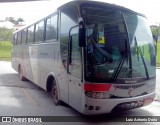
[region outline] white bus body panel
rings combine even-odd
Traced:
[[[70,79],[69,82],[69,104],[73,107],[78,110],[81,110],[82,104],[82,84],[80,79],[70,75],[69,78]]]
[[[54,52],[55,51],[52,44],[46,45],[48,44],[43,45],[43,44],[39,45],[32,45],[29,47],[30,59],[31,67],[33,74],[33,82],[41,87],[46,90],[46,80],[48,76],[49,73],[52,72],[53,72],[54,61],[52,55]]]
[[[60,55],[60,46],[59,42],[53,42],[51,43],[42,43],[44,44],[30,46],[30,56],[33,57],[32,59],[31,57],[31,64],[33,75],[34,77],[33,82],[42,88],[46,90],[46,83],[49,76],[49,75],[54,74],[53,78],[54,77],[58,81],[57,83],[60,89],[59,88],[60,94],[60,99],[66,102],[67,104],[68,100],[68,76],[66,71],[65,71],[63,66],[62,63]],[[34,59],[36,56],[38,60]],[[33,52],[32,51],[35,52],[35,56]]]
[[[62,100],[67,103],[69,103],[68,95],[69,93],[69,87],[68,83],[69,85],[69,80],[67,72],[65,68],[64,67],[64,66],[60,60],[60,68],[57,70],[59,71],[58,78],[58,83],[60,88],[59,92],[60,90],[60,96],[61,100]],[[61,61],[61,56],[60,59]]]
[[[18,66],[20,65],[22,69],[23,76],[27,78],[27,79],[31,81],[45,90],[46,90],[46,83],[49,76],[50,75],[54,73],[54,77],[57,77],[54,79],[57,79],[60,93],[60,99],[68,103],[68,84],[69,82],[67,73],[62,63],[60,53],[60,46],[59,42],[50,42],[52,43],[34,44],[28,45],[24,45],[20,47],[16,46],[13,46],[12,55],[12,66],[18,73]]]

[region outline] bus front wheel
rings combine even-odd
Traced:
[[[55,104],[56,105],[60,105],[61,101],[60,99],[59,101],[59,92],[56,84],[53,80],[52,86],[51,95]]]

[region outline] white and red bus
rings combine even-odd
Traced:
[[[27,79],[44,89],[51,94],[56,105],[60,104],[61,101],[65,102],[78,111],[83,114],[87,114],[89,115],[107,113],[116,110],[126,110],[141,107],[149,104],[154,100],[155,94],[155,80],[156,76],[155,51],[152,35],[145,16],[141,14],[120,6],[101,2],[89,1],[73,1],[65,4],[58,8],[56,12],[28,26],[13,33],[12,63],[12,67],[18,72],[21,80]]]

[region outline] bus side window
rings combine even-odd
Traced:
[[[39,23],[35,24],[35,41],[32,42],[37,42],[38,40],[38,24]]]
[[[24,29],[22,32],[22,44],[25,44],[26,42],[27,29]]]
[[[44,31],[44,20],[43,20],[39,22],[35,25],[35,41],[32,42],[42,42],[44,39],[43,35]]]
[[[17,32],[14,36],[14,45],[17,45]]]
[[[80,58],[81,60],[80,49],[78,39],[78,34],[75,34],[71,36],[71,42],[72,40],[71,47],[71,69],[69,70],[72,75],[78,78],[81,78],[81,63]]]
[[[17,41],[17,46],[19,44],[20,46],[21,42],[21,31],[16,34],[18,34]]]
[[[67,62],[68,58],[68,48],[69,36],[69,32],[71,28],[72,27],[76,25],[78,25],[77,9],[74,7],[69,7],[71,8],[66,8],[61,11],[61,27],[60,32],[61,30],[60,37],[60,48],[61,52],[62,62]],[[66,63],[63,63],[63,64],[66,69]]]
[[[58,20],[57,22],[58,18],[57,14],[55,15],[50,16],[52,17],[47,18],[46,25],[46,33],[45,37],[46,35],[46,40],[50,40],[53,39],[57,40],[58,36],[58,32],[57,34],[58,30],[57,28],[58,28],[57,24],[58,26]]]
[[[17,34],[16,36],[17,36],[16,40],[16,44],[17,46],[19,42],[18,38],[18,33],[15,34]]]
[[[29,45],[30,44],[34,41],[34,25],[28,28],[28,30],[27,40],[29,41],[27,41]]]

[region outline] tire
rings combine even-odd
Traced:
[[[21,81],[25,81],[26,79],[23,75],[22,71],[21,66],[19,66],[18,71],[18,75]]]
[[[59,98],[59,93],[58,88],[55,82],[54,83],[54,79],[52,83],[51,95],[53,99],[55,105],[57,106],[61,104],[61,100]]]

